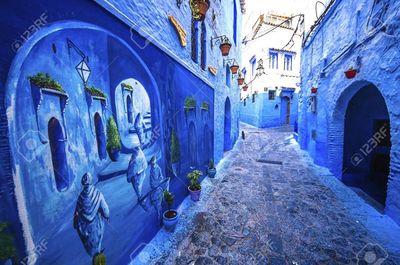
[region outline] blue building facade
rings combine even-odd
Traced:
[[[246,98],[242,100],[240,108],[240,120],[245,123],[261,128],[277,127],[284,125],[293,125],[297,123],[298,109],[298,93],[295,93],[295,90],[290,88],[282,88],[278,93],[276,90],[270,90],[267,92],[263,92],[247,96]]]
[[[399,59],[398,40],[399,18],[397,10],[400,6],[399,1],[355,1],[334,1],[319,24],[305,40],[302,56],[301,70],[302,74],[300,99],[299,128],[299,141],[302,148],[308,151],[316,163],[328,167],[332,173],[346,184],[362,191],[380,204],[384,212],[400,224],[400,215],[399,130],[399,80],[398,75]]]
[[[175,208],[188,195],[186,174],[194,167],[204,171],[209,160],[220,161],[224,151],[231,149],[238,136],[239,112],[239,89],[234,83],[228,87],[224,61],[217,45],[211,45],[211,38],[225,34],[231,41],[232,46],[229,57],[240,59],[240,4],[238,0],[208,1],[209,8],[204,22],[193,20],[189,1],[95,1],[73,0],[63,5],[50,1],[6,1],[1,8],[2,41],[0,73],[0,121],[1,183],[0,222],[10,223],[8,229],[14,236],[18,259],[25,264],[89,264],[94,256],[104,253],[108,264],[127,264],[143,244],[149,241],[160,228],[160,214],[163,206],[159,192],[169,188],[175,195]],[[113,152],[109,148],[114,120],[121,142],[119,158],[112,160]],[[173,132],[178,137],[180,156],[175,172],[171,164],[171,139]],[[187,98],[195,99],[195,107],[185,108]],[[41,85],[35,82],[35,78],[42,80]]]

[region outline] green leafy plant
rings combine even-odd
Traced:
[[[94,256],[93,261],[93,265],[106,265],[106,257],[104,253],[102,252],[103,253],[99,253]]]
[[[46,88],[55,90],[61,92],[65,93],[64,89],[62,88],[61,84],[56,81],[47,73],[44,73],[40,72],[35,75],[27,77],[31,82],[33,84],[41,88]]]
[[[0,225],[0,261],[4,261],[10,259],[15,259],[16,257],[16,251],[14,243],[14,237],[5,230],[7,230],[9,226],[7,223],[1,222]]]
[[[196,107],[196,100],[192,97],[186,97],[185,99],[184,106],[185,110],[192,109]]]
[[[86,86],[85,89],[91,96],[94,96],[106,98],[106,95],[99,89],[93,86]]]
[[[172,131],[171,138],[171,163],[177,163],[180,159],[180,146],[178,138],[175,132],[176,131]]]
[[[209,103],[207,102],[202,102],[201,109],[205,110],[209,110]]]
[[[212,159],[210,159],[209,162],[209,167],[208,165],[209,169],[214,169],[215,168],[214,163]]]
[[[121,83],[121,86],[127,89],[128,90],[132,91],[135,89],[130,85],[125,83]]]
[[[119,132],[115,121],[113,117],[112,116],[108,119],[107,128],[107,149],[109,150],[116,149],[120,149],[121,147],[121,141]]]
[[[199,180],[199,179],[202,174],[202,172],[198,170],[194,170],[190,172],[189,172],[187,176],[190,182],[190,187],[189,185],[190,190],[195,191],[201,190],[201,186]]]
[[[169,211],[171,209],[174,202],[174,196],[172,192],[165,190],[163,194],[164,196],[164,198],[168,206]]]

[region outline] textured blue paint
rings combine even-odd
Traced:
[[[245,123],[261,128],[275,127],[287,124],[286,123],[287,109],[287,104],[290,104],[290,116],[289,121],[290,125],[294,125],[297,120],[298,110],[298,94],[291,91],[287,91],[283,90],[280,95],[276,95],[275,99],[271,100],[269,98],[268,92],[260,93],[255,96],[255,100],[253,103],[252,96],[246,99],[246,105],[243,100],[240,109],[240,120]],[[287,102],[290,98],[290,103]]]
[[[349,152],[357,148],[351,145],[344,147],[345,129],[345,117],[350,102],[356,93],[371,86],[375,87],[382,96],[386,107],[382,102],[376,107],[369,106],[365,113],[359,112],[358,132],[355,137],[361,141],[369,137],[366,128],[369,116],[376,112],[384,113],[378,109],[387,108],[391,129],[390,171],[385,212],[400,224],[400,162],[399,158],[400,144],[398,134],[400,125],[397,117],[400,113],[398,68],[400,64],[400,54],[397,47],[399,32],[399,22],[397,10],[400,6],[400,1],[353,1],[336,1],[333,6],[304,47],[301,66],[302,76],[301,84],[299,124],[299,142],[302,148],[307,150],[317,164],[327,166],[336,177],[342,178],[343,172],[346,168],[343,162],[344,149],[348,148]],[[317,109],[316,113],[311,112],[308,102],[311,87],[318,87],[317,104]],[[360,70],[355,78],[350,80],[345,77],[344,72],[351,67]],[[372,2],[377,2],[374,8]],[[351,155],[346,154],[346,159]]]
[[[22,184],[15,189],[23,199],[18,201],[13,193],[6,194],[7,199],[1,201],[0,219],[10,221],[16,234],[19,256],[23,257],[30,253],[27,249],[44,238],[49,242],[47,251],[38,257],[37,264],[90,264],[91,258],[85,251],[72,223],[76,201],[81,190],[81,176],[87,172],[92,173],[95,186],[104,196],[110,210],[110,219],[105,228],[102,247],[107,257],[107,264],[126,264],[137,247],[151,239],[160,227],[156,209],[149,209],[138,203],[138,199],[125,175],[131,151],[139,141],[137,133],[143,128],[142,138],[150,135],[143,126],[134,127],[132,123],[140,112],[145,128],[151,128],[153,135],[143,150],[148,161],[155,155],[163,176],[171,176],[170,161],[170,137],[172,129],[176,130],[180,143],[179,176],[170,180],[170,190],[174,192],[177,205],[187,196],[186,173],[190,170],[189,145],[195,146],[195,167],[205,170],[206,161],[212,158],[217,162],[223,157],[224,145],[224,110],[226,97],[231,99],[231,125],[230,140],[235,143],[238,135],[239,90],[236,84],[226,88],[225,67],[218,47],[211,48],[209,42],[211,34],[232,36],[233,11],[231,1],[213,2],[205,22],[207,31],[202,44],[207,46],[202,58],[207,60],[205,70],[190,59],[190,39],[191,11],[186,1],[179,10],[173,1],[101,1],[95,2],[74,0],[61,8],[59,4],[48,1],[32,1],[7,2],[1,8],[2,41],[0,72],[0,106],[1,163],[2,174],[0,182],[3,187],[16,179]],[[43,143],[42,138],[49,138],[47,122],[54,117],[59,121],[64,135],[69,179],[67,190],[58,191],[53,172],[49,144]],[[26,77],[44,71],[62,84],[69,98],[64,114],[60,97],[55,95],[45,95],[36,114],[31,92],[32,88]],[[75,68],[81,58],[75,51],[67,46],[66,38],[73,41],[89,58],[91,73],[88,84],[100,88],[107,96],[106,102],[87,96]],[[111,115],[115,118],[122,139],[122,152],[119,162],[112,164],[103,147],[106,121]],[[44,11],[47,15],[47,24],[30,37],[16,53],[9,47]],[[186,30],[188,47],[181,48],[175,30],[168,20],[166,13],[174,15]],[[183,109],[184,99],[188,96],[196,97],[197,105],[195,109],[186,113]],[[147,167],[143,184],[143,194],[153,194],[149,176],[152,167]],[[121,86],[121,82],[129,82],[135,87],[133,96]],[[233,44],[230,57],[240,58],[240,48]],[[213,76],[207,69],[210,64],[219,70],[217,76]],[[189,141],[189,124],[194,124],[195,136]],[[211,21],[211,9],[219,10],[216,21]],[[199,109],[202,102],[209,102],[209,110]],[[21,153],[19,147],[30,149],[30,142],[36,149]],[[128,95],[131,99],[133,116],[131,121]],[[33,243],[23,238],[23,233],[31,236]],[[99,179],[102,171],[107,177]],[[9,15],[18,11],[18,17]],[[29,161],[22,154],[29,155]],[[150,104],[145,103],[147,96]]]

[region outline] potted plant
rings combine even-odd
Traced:
[[[311,93],[315,94],[316,92],[317,94],[318,88],[314,87],[313,87],[311,89]]]
[[[223,57],[224,56],[228,56],[232,45],[229,40],[226,36],[223,36],[221,40],[221,43],[219,47],[221,51]]]
[[[163,213],[163,222],[165,230],[170,232],[174,231],[175,228],[178,221],[178,212],[172,208],[174,201],[174,195],[169,191],[165,190],[163,194],[165,201],[166,202],[168,206],[168,210]]]
[[[9,226],[7,223],[1,222],[0,225],[0,246],[1,244],[0,251],[0,263],[5,261],[5,264],[17,264],[16,250],[15,247],[14,242],[14,238],[11,234],[6,231],[7,230]]]
[[[239,66],[235,60],[232,65],[231,64],[230,68],[232,74],[237,74],[238,72]]]
[[[192,10],[192,14],[194,19],[201,21],[203,21],[209,8],[209,5],[207,1],[205,0],[191,0],[190,2],[190,6]]]
[[[210,159],[209,162],[208,170],[207,171],[208,177],[213,178],[215,177],[216,173],[216,169],[214,165],[214,163],[212,159]]]
[[[121,148],[121,141],[119,132],[115,121],[113,117],[112,116],[108,119],[107,128],[107,150],[111,160],[113,161],[117,161],[119,157]]]
[[[101,252],[97,254],[93,257],[93,261],[92,264],[95,265],[106,265],[106,257],[104,253],[102,252]]]
[[[106,95],[99,89],[93,86],[87,86],[86,85],[85,90],[90,96],[99,98],[104,99],[106,98]]]
[[[352,67],[351,68],[344,72],[346,77],[346,78],[351,79],[355,77],[357,73],[357,70]]]
[[[202,172],[198,170],[194,170],[190,172],[189,172],[187,176],[190,182],[190,184],[188,187],[189,192],[192,200],[195,201],[199,201],[201,192],[201,186],[199,180],[199,179],[202,174]]]
[[[176,178],[177,176],[178,163],[180,159],[180,147],[178,138],[174,130],[173,129],[171,136],[171,164],[173,173]]]
[[[245,93],[248,89],[248,85],[246,84],[245,83],[243,87],[242,88],[244,92],[245,90]]]
[[[241,72],[239,72],[238,75],[237,81],[239,86],[243,85],[244,81],[244,78]]]

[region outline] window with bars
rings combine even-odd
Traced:
[[[198,36],[198,21],[196,21],[192,16],[191,29],[191,57],[194,62],[198,63],[198,41],[199,43]]]
[[[270,51],[269,54],[269,68],[272,69],[278,69],[278,52],[272,51]]]
[[[201,67],[204,71],[206,69],[207,53],[207,43],[206,26],[204,20],[201,25],[201,59]]]
[[[287,71],[292,71],[292,64],[293,56],[290,54],[285,54],[284,57],[284,70]]]

